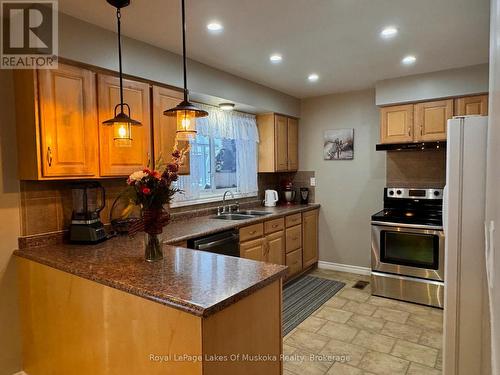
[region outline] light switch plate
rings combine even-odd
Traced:
[[[315,177],[311,177],[310,180],[310,185],[311,187],[315,187],[316,185],[316,181]]]

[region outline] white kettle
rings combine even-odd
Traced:
[[[265,195],[264,206],[269,207],[274,207],[278,201],[278,195],[277,191],[273,190],[265,190]]]

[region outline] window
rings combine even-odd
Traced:
[[[184,193],[176,195],[172,203],[173,207],[221,200],[225,191],[230,190],[237,197],[257,196],[258,192],[257,183],[257,150],[258,134],[255,116],[235,112],[227,113],[213,107],[199,105],[209,113],[209,118],[197,119],[197,136],[190,143],[190,176],[179,176],[178,186]]]

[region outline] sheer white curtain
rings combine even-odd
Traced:
[[[215,138],[224,139],[231,139],[235,141],[236,149],[236,167],[237,187],[234,192],[239,196],[254,196],[258,194],[257,175],[257,145],[259,139],[255,116],[235,111],[229,112],[210,106],[199,104],[197,105],[208,112],[208,117],[197,119],[197,129],[198,135],[196,144],[192,144],[192,148],[190,156],[190,176],[180,176],[177,186],[182,190],[184,194],[177,194],[172,205],[195,203],[214,200],[223,192],[207,192],[200,181],[204,180],[204,172],[207,168],[206,163],[211,161],[199,148],[201,137],[209,143]]]

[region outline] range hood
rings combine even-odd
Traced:
[[[383,144],[376,144],[376,151],[418,151],[446,149],[446,141],[437,141],[435,142],[429,142],[407,143]]]

